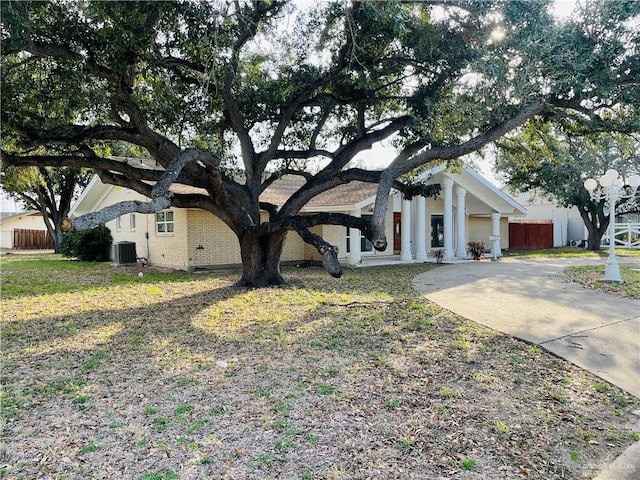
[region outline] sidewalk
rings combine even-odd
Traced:
[[[577,284],[564,281],[559,273],[568,266],[589,263],[603,264],[605,260],[554,258],[550,259],[503,259],[498,262],[485,261],[460,263],[431,270],[417,276],[413,282],[414,288],[428,299],[453,312],[474,321],[540,346],[632,394],[640,399],[640,300],[621,298],[585,288]],[[598,476],[597,480],[614,479],[640,479],[640,441]]]

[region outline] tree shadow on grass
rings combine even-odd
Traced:
[[[3,329],[4,357],[20,362],[27,360],[35,362],[64,354],[69,361],[81,364],[95,351],[109,351],[147,358],[160,354],[152,350],[170,344],[173,349],[187,349],[195,354],[227,356],[241,344],[246,348],[266,349],[271,344],[277,347],[289,342],[303,344],[308,341],[336,350],[372,348],[373,336],[366,332],[370,323],[381,323],[396,300],[385,291],[379,279],[388,277],[386,270],[360,270],[337,282],[327,282],[319,268],[291,270],[291,284],[287,287],[253,290],[233,287],[229,281],[219,286],[165,300],[128,307],[120,305],[121,300],[111,298],[112,291],[91,291],[91,302],[105,306],[76,312],[71,308],[59,313],[55,305],[46,306],[53,314],[6,322]],[[351,304],[370,306],[362,318],[354,316]],[[83,302],[83,294],[78,294],[77,302]],[[399,274],[407,276],[406,270],[399,270]],[[141,347],[147,352],[140,354]],[[201,277],[205,283],[208,277]]]
[[[327,281],[324,271],[305,269],[285,273],[292,286],[285,288],[250,290],[220,284],[214,288],[184,284],[189,291],[167,300],[122,307],[109,291],[92,292],[104,306],[76,313],[37,315],[28,320],[18,320],[6,343],[5,355],[11,359],[3,374],[19,386],[30,404],[21,415],[35,433],[69,429],[63,442],[67,450],[94,444],[105,447],[105,456],[122,472],[176,469],[190,459],[180,439],[199,441],[207,448],[208,435],[218,436],[226,447],[210,446],[211,469],[199,478],[213,478],[227,468],[234,478],[248,478],[241,465],[249,465],[257,479],[293,471],[303,464],[322,474],[333,464],[343,466],[350,476],[376,477],[367,464],[374,458],[413,472],[445,471],[468,447],[449,440],[464,435],[496,465],[513,455],[514,466],[548,451],[548,438],[525,438],[527,427],[517,431],[527,453],[518,453],[516,442],[494,459],[504,442],[491,438],[493,421],[509,409],[511,426],[538,420],[520,416],[528,411],[517,402],[537,401],[552,409],[554,400],[538,396],[549,380],[547,362],[516,342],[505,340],[429,304],[412,291],[409,279],[421,270],[415,266],[392,269],[365,269],[349,272],[339,281]],[[525,372],[542,384],[521,392],[520,385],[507,379]],[[99,451],[81,463],[88,475],[96,473],[95,459],[102,458]],[[256,465],[255,453],[275,458],[271,467]],[[24,445],[31,445],[27,435],[16,428],[12,434]],[[508,381],[496,382],[509,391],[494,391],[492,382],[504,375]],[[69,471],[71,463],[59,462],[56,472]],[[149,444],[161,454],[164,443],[171,455],[153,455]],[[126,456],[124,452],[143,450],[138,459]],[[511,400],[507,406],[493,400],[494,396]],[[552,428],[569,423],[564,419],[553,420]],[[460,424],[475,426],[463,435]],[[34,447],[29,456],[40,458]],[[287,444],[296,449],[282,453]],[[219,369],[215,360],[226,360]],[[468,389],[482,398],[466,394]],[[483,374],[474,377],[469,370]]]

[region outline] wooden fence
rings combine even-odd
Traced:
[[[553,248],[554,244],[553,239],[553,225],[550,220],[547,222],[519,222],[509,223],[509,248],[515,250],[545,248]]]
[[[53,240],[48,231],[44,230],[14,229],[13,238],[13,248],[16,249],[38,250],[47,249],[53,249],[54,247]]]

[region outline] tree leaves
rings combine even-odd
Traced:
[[[459,0],[455,2],[330,2],[301,7],[288,1],[128,2],[53,2],[2,2],[2,137],[8,140],[15,166],[36,147],[76,154],[67,163],[79,164],[79,157],[100,170],[106,164],[95,155],[109,151],[143,151],[165,169],[185,148],[208,149],[222,169],[196,163],[185,168],[177,181],[206,190],[207,195],[173,198],[174,203],[208,209],[240,233],[260,224],[259,196],[269,175],[296,159],[296,170],[322,165],[275,219],[286,224],[287,217],[298,213],[312,197],[335,186],[339,176],[359,153],[390,138],[398,156],[383,175],[374,217],[376,235],[382,235],[387,191],[397,178],[427,164],[472,152],[541,113],[568,132],[638,130],[640,97],[637,18],[638,8],[599,1],[566,23],[556,23],[547,10],[549,2]],[[149,189],[123,165],[108,163],[122,175],[109,175],[110,181],[142,192]],[[367,171],[351,169],[343,181],[372,181]],[[237,183],[235,173],[240,173],[245,183]],[[382,237],[374,245],[387,245]]]

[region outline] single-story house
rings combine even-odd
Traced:
[[[0,213],[0,248],[5,249],[53,249],[53,242],[46,229],[42,215],[39,211],[33,210],[32,211],[14,212],[4,212]]]
[[[466,243],[472,240],[482,241],[490,248],[494,247],[497,255],[501,255],[501,248],[508,248],[508,217],[527,213],[523,207],[472,169],[467,167],[456,173],[446,171],[444,165],[423,173],[429,183],[442,185],[438,199],[418,197],[406,201],[399,192],[393,190],[389,196],[386,225],[388,248],[380,253],[356,230],[334,225],[318,225],[311,230],[339,248],[339,260],[357,266],[366,257],[399,255],[401,261],[425,261],[434,250],[442,250],[445,261],[456,257],[467,258]],[[113,236],[115,250],[121,242],[135,242],[136,257],[144,257],[152,265],[169,267],[191,271],[241,263],[239,246],[236,237],[226,225],[210,213],[199,209],[172,208],[153,214],[129,213],[107,223]],[[353,181],[318,195],[303,208],[300,214],[311,214],[321,212],[341,212],[363,217],[372,214],[377,185]],[[120,187],[104,184],[95,176],[71,209],[70,216],[75,217],[92,212],[124,200],[147,200],[136,192]],[[282,258],[283,263],[318,262],[322,258],[315,249],[301,240],[293,231],[287,238]],[[261,196],[261,200],[279,205],[302,185],[303,179],[297,176],[286,176],[273,183]],[[186,192],[190,187],[173,184],[172,189],[178,192]]]

